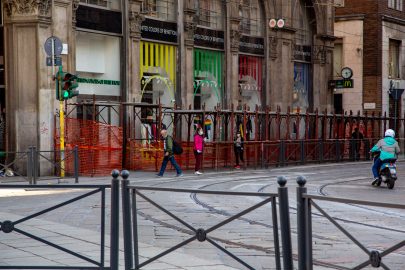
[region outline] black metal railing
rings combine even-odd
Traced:
[[[17,233],[73,256],[83,261],[87,262],[90,266],[82,266],[40,265],[0,265],[0,269],[75,269],[79,270],[86,269],[93,269],[118,270],[118,262],[119,216],[119,188],[118,171],[113,171],[113,179],[110,185],[34,185],[0,185],[0,189],[20,189],[24,188],[37,189],[58,189],[81,190],[86,189],[90,191],[32,214],[14,221],[10,220],[2,220],[0,223],[0,233],[9,234],[10,233]],[[95,260],[89,257],[50,241],[42,237],[38,236],[18,226],[27,221],[37,217],[78,201],[99,193],[101,194],[100,233],[100,256],[99,260]],[[105,252],[106,242],[106,189],[111,189],[111,208],[110,241],[110,265],[106,266],[106,256]]]
[[[122,175],[124,179],[122,183],[123,226],[125,256],[125,269],[139,269],[176,250],[196,240],[202,242],[206,241],[226,254],[244,266],[248,269],[255,269],[251,265],[217,243],[209,234],[216,230],[233,221],[238,219],[256,209],[270,203],[272,207],[273,235],[274,240],[276,269],[281,269],[280,258],[280,252],[278,231],[276,199],[279,195],[271,193],[213,191],[193,189],[186,189],[168,188],[137,186],[129,184],[128,176],[128,172],[123,172]],[[258,203],[238,213],[231,216],[215,225],[208,228],[197,228],[188,223],[149,197],[145,195],[143,191],[184,193],[231,196],[237,196],[260,197],[265,199]],[[141,198],[145,201],[151,204],[187,228],[186,230],[191,237],[151,258],[143,262],[139,260],[140,254],[138,244],[138,226],[137,215],[138,217],[137,197]],[[282,228],[286,223],[289,218],[285,216],[280,217]],[[291,253],[291,244],[290,251],[283,250],[283,256],[288,258]],[[285,238],[289,234],[282,234],[284,244]],[[281,196],[286,196],[286,192],[282,192]]]
[[[298,269],[312,270],[313,268],[314,261],[313,257],[312,220],[314,214],[311,208],[313,207],[318,210],[320,214],[328,220],[340,231],[362,250],[365,252],[368,257],[367,261],[363,261],[353,267],[344,269],[350,269],[357,270],[364,269],[369,266],[376,268],[381,267],[384,269],[391,269],[381,260],[383,258],[404,246],[405,246],[405,239],[381,252],[377,250],[371,250],[364,245],[350,232],[341,226],[334,217],[330,215],[314,201],[323,201],[354,205],[379,207],[383,208],[398,209],[405,210],[405,205],[400,204],[386,203],[367,201],[348,199],[327,197],[315,195],[308,195],[307,190],[305,186],[306,180],[303,176],[296,179],[298,184],[297,191],[297,219],[298,241]]]

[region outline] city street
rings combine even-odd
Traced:
[[[297,268],[296,178],[301,175],[307,177],[308,194],[360,200],[367,200],[388,203],[405,204],[405,185],[404,162],[398,162],[398,180],[394,189],[389,191],[384,184],[379,188],[371,186],[371,162],[328,164],[278,168],[266,170],[241,170],[218,172],[206,172],[201,176],[196,176],[191,172],[186,172],[182,178],[173,177],[175,173],[170,171],[162,178],[157,178],[151,173],[131,172],[131,185],[223,191],[277,193],[277,176],[285,176],[288,180],[294,268]],[[96,194],[23,223],[21,228],[96,260],[100,259],[100,196]],[[357,240],[368,249],[381,252],[405,239],[405,211],[350,204],[315,201],[319,206],[331,216]],[[212,240],[256,269],[275,269],[272,207],[269,203],[209,233]],[[263,198],[237,196],[141,191],[145,195],[195,228],[209,228],[237,213],[263,200]],[[313,231],[314,269],[349,269],[369,259],[367,254],[313,207]],[[189,238],[188,229],[172,218],[138,196],[139,253],[141,262]],[[90,265],[84,261],[13,232],[9,234],[0,233],[0,265]],[[209,243],[195,241],[144,267],[144,269],[248,269]],[[19,189],[15,190],[0,189],[0,221],[19,219],[88,191]],[[402,270],[405,263],[405,248],[401,248],[383,258],[382,262],[390,269]],[[81,179],[81,183],[108,184],[111,178]],[[106,237],[106,257],[108,262],[109,237]],[[111,206],[109,190],[106,197],[107,207]],[[110,214],[107,210],[107,229],[109,225]],[[123,251],[123,241],[121,237],[119,250]],[[120,262],[123,266],[123,252],[120,252]]]

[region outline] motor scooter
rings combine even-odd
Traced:
[[[395,165],[396,159],[387,159],[383,161],[382,160],[382,165],[380,166],[379,171],[380,180],[377,181],[376,186],[380,186],[382,182],[386,183],[389,189],[393,189],[395,185],[395,181],[397,180],[397,176],[396,163]],[[377,152],[375,153],[374,154],[374,160],[373,158],[374,162],[376,158],[379,158],[380,154],[381,153]]]

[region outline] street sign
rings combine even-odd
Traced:
[[[353,79],[344,79],[340,80],[329,80],[328,85],[329,83],[329,88],[339,89],[346,88],[354,88],[354,84]]]
[[[54,66],[61,66],[62,64],[62,58],[60,57],[55,57],[54,60]],[[48,56],[46,59],[46,65],[48,66],[52,66],[52,57]]]
[[[404,89],[390,89],[389,92],[390,96],[395,100],[396,100],[396,101],[400,99],[404,91]]]
[[[54,36],[50,37],[45,41],[44,47],[46,52],[48,56],[52,56],[52,43],[54,43],[54,55],[58,56],[62,53],[63,49],[63,45],[60,39]]]

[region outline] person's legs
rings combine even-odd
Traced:
[[[161,176],[163,176],[164,173],[168,162],[169,160],[169,158],[165,156],[162,161],[162,163],[160,171],[158,175]]]
[[[195,161],[195,170],[196,172],[199,171],[201,164],[200,166],[201,155],[202,154],[200,154],[196,151],[194,151]]]
[[[182,173],[182,171],[180,167],[177,163],[174,157],[175,156],[171,156],[169,159],[171,163],[175,168],[177,173],[177,175],[181,175]]]
[[[372,171],[373,173],[374,179],[380,178],[379,173],[379,168],[381,167],[382,163],[381,159],[379,158],[375,158],[374,163],[372,167]]]
[[[239,155],[240,153],[240,159],[243,163],[244,162],[243,151],[244,150],[240,150]]]

